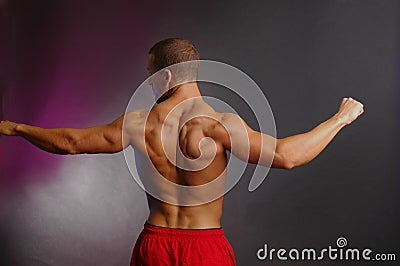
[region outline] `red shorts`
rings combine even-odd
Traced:
[[[223,228],[209,229],[181,229],[162,227],[152,225],[146,222],[143,229],[136,242],[131,259],[131,266],[167,266],[171,265],[176,266],[184,266],[188,265],[193,266],[231,266],[236,265],[236,261],[234,255],[232,247],[224,235]]]

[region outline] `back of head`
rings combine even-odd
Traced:
[[[196,48],[192,43],[187,40],[179,38],[168,38],[158,42],[154,45],[153,45],[149,51],[149,54],[152,54],[154,57],[154,62],[153,60],[154,67],[158,70],[174,64],[195,60],[200,60],[200,55]]]
[[[179,38],[168,38],[158,42],[149,50],[149,54],[153,56],[153,65],[156,69],[158,71],[164,68],[167,68],[171,71],[172,75],[171,87],[188,82],[193,82],[197,80],[198,69],[200,57],[199,53],[193,44],[187,40]]]

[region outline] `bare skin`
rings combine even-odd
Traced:
[[[21,136],[45,151],[58,154],[113,153],[121,151],[129,145],[133,146],[137,160],[140,164],[138,171],[142,181],[157,185],[155,176],[159,175],[174,183],[187,186],[194,186],[208,183],[221,175],[223,181],[226,176],[227,151],[231,152],[240,159],[252,163],[270,165],[275,168],[290,169],[307,163],[316,157],[331,141],[340,130],[354,121],[364,111],[361,103],[351,98],[344,97],[337,113],[327,120],[308,132],[280,139],[275,139],[268,135],[252,130],[238,115],[226,113],[217,113],[201,99],[201,95],[196,83],[187,83],[166,91],[158,105],[150,110],[136,110],[118,118],[110,124],[82,129],[61,128],[55,129],[47,129],[6,121],[0,122],[0,135]],[[146,193],[150,212],[147,222],[154,225],[173,228],[189,228],[193,229],[210,228],[219,228],[222,211],[223,196],[210,202],[196,206],[179,206],[162,201]],[[183,170],[167,158],[172,158],[190,168],[207,163],[206,168],[196,171]],[[160,186],[159,191],[164,198],[185,197],[193,197],[193,195],[179,195]],[[128,137],[122,142],[123,119]],[[148,68],[151,73],[155,72],[150,54]],[[201,158],[195,162],[190,162],[184,158],[194,159]],[[182,152],[181,156],[177,151],[177,146]],[[166,74],[171,79],[171,72]],[[248,139],[248,144],[242,139]],[[179,132],[179,125],[183,126]],[[273,144],[276,140],[276,149]]]

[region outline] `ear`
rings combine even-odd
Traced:
[[[168,86],[168,89],[171,82],[172,78],[172,74],[170,70],[169,69],[165,69],[164,72],[165,78],[165,82],[167,88]]]

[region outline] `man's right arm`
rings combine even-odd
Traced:
[[[142,120],[146,117],[143,110],[135,110],[119,117],[109,124],[94,126],[86,128],[54,128],[48,129],[24,124],[20,124],[10,121],[0,121],[0,135],[13,136],[18,136],[22,137],[41,149],[48,152],[58,154],[78,154],[115,153],[121,151],[131,144],[131,139],[141,137],[134,133],[141,132],[139,129],[139,124],[143,124]],[[122,137],[124,119],[127,126],[124,131],[125,133],[125,138]]]
[[[225,139],[224,146],[240,159],[252,163],[257,163],[278,168],[290,169],[308,163],[320,154],[342,128],[351,123],[360,115],[364,112],[363,105],[359,102],[351,98],[344,98],[337,113],[327,120],[306,133],[295,135],[277,140],[273,137],[251,129],[239,116],[233,114],[229,114],[222,123],[227,127],[230,132]]]
[[[18,136],[22,137],[41,149],[47,152],[57,154],[71,154],[94,153],[113,153],[118,152],[128,145],[128,143],[122,143],[122,125],[124,117],[123,115],[109,124],[95,126],[87,128],[54,128],[48,129],[24,124],[20,124],[10,121],[0,121],[0,135],[14,136]]]

